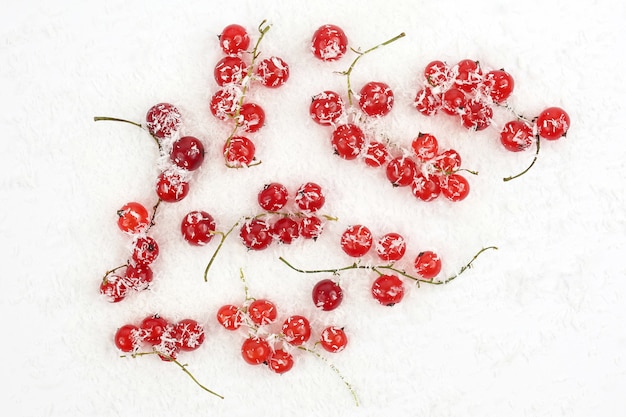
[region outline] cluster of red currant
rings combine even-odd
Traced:
[[[442,269],[442,263],[440,258],[434,251],[426,250],[419,252],[415,258],[412,265],[417,276],[413,276],[394,264],[404,258],[407,247],[406,239],[399,233],[393,232],[386,233],[375,240],[370,228],[360,224],[347,227],[340,237],[340,247],[349,257],[358,258],[358,262],[342,268],[311,270],[297,269],[281,256],[280,260],[295,271],[303,273],[330,273],[336,275],[343,271],[355,269],[365,269],[372,270],[378,274],[372,284],[371,291],[373,298],[381,304],[387,306],[393,306],[403,299],[405,291],[404,283],[400,276],[410,279],[418,284],[425,283],[438,285],[450,282],[471,266],[474,260],[483,252],[488,249],[498,249],[493,246],[482,248],[472,259],[469,263],[462,267],[459,273],[443,280],[434,280],[440,273]],[[337,280],[323,279],[313,286],[312,295],[314,304],[319,308],[326,311],[333,310],[339,306],[343,299],[343,291]],[[369,262],[360,263],[373,247],[379,260],[387,263],[380,265],[374,265]]]
[[[266,87],[275,88],[282,86],[289,79],[289,66],[283,59],[277,56],[273,56],[257,61],[260,56],[259,46],[261,41],[270,28],[263,21],[258,28],[260,35],[251,52],[248,50],[250,45],[250,37],[247,31],[243,26],[236,24],[229,25],[224,28],[219,36],[219,45],[225,56],[218,61],[214,69],[214,78],[219,88],[211,97],[209,108],[212,115],[220,120],[229,122],[233,124],[232,131],[224,143],[223,152],[227,166],[232,168],[247,167],[261,163],[255,160],[256,149],[253,141],[246,135],[239,134],[240,129],[247,134],[257,132],[265,123],[265,111],[259,104],[247,101],[246,97],[253,82],[257,82]]]
[[[515,84],[513,76],[502,68],[485,71],[479,62],[469,59],[464,59],[452,66],[440,60],[431,61],[424,69],[422,83],[417,92],[414,105],[421,114],[431,116],[439,112],[460,118],[462,126],[473,131],[481,131],[490,126],[493,120],[494,108],[500,106],[512,111],[506,102],[513,92]],[[515,152],[526,150],[536,141],[538,154],[540,138],[555,140],[565,136],[570,125],[569,114],[559,107],[549,107],[541,112],[537,117],[530,119],[517,114],[515,119],[505,124],[500,133],[500,141],[507,150]],[[529,169],[513,177],[506,177],[505,181],[515,178]]]
[[[240,277],[244,284],[245,298],[241,305],[227,304],[220,307],[216,314],[217,322],[228,331],[245,330],[245,335],[241,347],[241,354],[245,362],[251,365],[266,365],[273,372],[280,374],[290,371],[294,364],[294,355],[296,349],[312,353],[324,360],[326,359],[315,349],[318,344],[327,352],[334,353],[342,351],[348,343],[348,338],[343,328],[334,325],[324,326],[312,347],[306,346],[315,332],[308,318],[298,314],[290,315],[281,322],[277,322],[278,318],[278,310],[275,303],[267,299],[258,299],[250,296],[243,272],[240,270]],[[357,402],[355,393],[349,384],[342,378]],[[337,372],[337,368],[330,366]]]

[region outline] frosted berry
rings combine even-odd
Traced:
[[[491,124],[493,115],[493,110],[490,105],[481,100],[471,100],[465,104],[464,111],[461,115],[461,120],[464,127],[471,130],[480,131],[485,129]]]
[[[381,304],[385,306],[392,306],[403,300],[405,289],[402,281],[397,275],[380,275],[373,283],[371,290],[373,298]]]
[[[141,291],[147,289],[152,281],[154,274],[150,266],[144,264],[138,263],[140,264],[131,264],[127,266],[125,271],[124,278],[125,283],[132,289],[137,291]]]
[[[439,182],[437,178],[433,175],[427,177],[421,173],[417,173],[411,185],[412,194],[416,197],[425,202],[431,201],[435,199],[440,195],[441,191]]]
[[[267,248],[272,241],[271,228],[270,224],[264,220],[259,218],[255,218],[249,220],[244,223],[240,230],[240,237],[243,243],[248,249],[255,250],[261,250]]]
[[[438,142],[435,136],[431,134],[427,133],[421,133],[412,141],[411,146],[418,160],[422,162],[425,162],[435,157],[438,153]]]
[[[139,347],[139,337],[140,331],[138,327],[134,325],[130,324],[126,324],[118,329],[115,334],[114,339],[116,347],[123,352],[131,352],[135,350]]]
[[[155,261],[159,254],[159,247],[155,239],[149,236],[140,236],[134,240],[133,245],[131,257],[134,263],[149,264]]]
[[[141,339],[147,343],[152,345],[156,345],[160,343],[162,337],[166,330],[168,326],[168,321],[158,315],[153,315],[143,319],[139,327],[141,332]]]
[[[466,93],[471,93],[478,88],[483,79],[482,70],[478,61],[467,59],[465,59],[458,62],[456,66],[451,70],[456,74],[454,81],[457,88]]]
[[[400,260],[404,255],[406,251],[406,241],[402,235],[394,232],[390,232],[381,237],[376,241],[375,246],[376,252],[381,260],[394,262]]]
[[[288,190],[282,183],[273,182],[264,186],[264,187],[258,194],[257,200],[260,207],[266,211],[273,212],[280,210],[287,204],[289,196]]]
[[[214,69],[214,79],[219,86],[224,86],[228,84],[241,84],[246,74],[247,65],[239,56],[226,56],[219,60]]]
[[[274,56],[265,59],[258,63],[255,74],[262,85],[272,88],[276,88],[281,86],[288,80],[290,72],[288,64],[282,59],[279,57]]]
[[[390,87],[386,83],[380,82],[369,82],[362,87],[359,94],[359,106],[363,112],[369,116],[384,116],[390,112],[394,103],[394,95]]]
[[[267,362],[271,354],[272,350],[269,344],[265,339],[257,337],[249,337],[243,342],[241,350],[242,356],[246,363],[253,365],[258,365]]]
[[[417,166],[414,160],[406,156],[400,156],[389,161],[386,167],[386,175],[388,179],[394,187],[402,187],[411,185],[417,172]]]
[[[324,225],[323,221],[318,217],[314,215],[309,215],[302,218],[299,223],[299,233],[303,238],[308,239],[317,239],[321,235],[323,231]]]
[[[301,210],[309,212],[316,212],[325,204],[325,198],[321,185],[311,182],[307,182],[299,187],[295,196],[295,203]]]
[[[177,348],[184,351],[192,351],[197,349],[204,342],[205,336],[204,328],[196,320],[190,319],[183,319],[174,325],[173,333]]]
[[[570,126],[570,118],[567,112],[561,108],[557,107],[551,107],[542,111],[536,120],[537,132],[540,137],[550,140],[555,140],[565,136]]]
[[[189,189],[189,183],[182,175],[172,170],[165,170],[158,176],[156,186],[156,195],[163,201],[172,203],[180,201],[187,196]]]
[[[233,117],[236,112],[238,103],[238,98],[240,91],[231,85],[226,85],[215,92],[210,99],[209,106],[210,111],[213,116],[220,120],[227,120],[232,117]]]
[[[314,305],[324,311],[330,311],[336,309],[341,303],[343,299],[343,291],[339,284],[332,280],[328,279],[323,279],[314,286],[312,292],[312,297]]]
[[[146,115],[146,126],[151,135],[159,139],[162,139],[171,136],[178,131],[182,122],[181,112],[173,105],[168,103],[158,103],[149,109]]]
[[[113,273],[106,276],[102,281],[99,289],[100,293],[104,296],[106,300],[110,302],[115,303],[119,302],[126,298],[131,288],[122,275]]]
[[[239,116],[239,124],[243,130],[250,133],[258,131],[262,127],[264,126],[265,120],[265,113],[263,109],[260,105],[253,103],[245,103],[241,105]]]
[[[311,49],[314,56],[323,61],[335,61],[342,57],[347,52],[348,39],[342,28],[332,24],[327,24],[318,28],[314,33],[311,42]]]
[[[219,44],[224,53],[228,55],[235,55],[246,51],[250,44],[250,39],[246,29],[242,26],[237,24],[230,24],[223,29],[219,36]]]
[[[362,150],[365,142],[365,136],[362,130],[354,124],[344,124],[337,127],[333,132],[331,138],[331,142],[334,152],[340,157],[347,160],[352,160],[358,157]]]
[[[253,142],[246,137],[240,136],[234,136],[224,144],[223,151],[226,160],[229,165],[235,167],[240,167],[249,166],[254,161],[256,148]]]
[[[322,347],[327,351],[331,353],[336,353],[344,350],[347,345],[348,341],[347,335],[343,329],[335,326],[329,326],[324,329],[321,333],[319,342]]]
[[[203,144],[198,138],[191,136],[183,136],[174,142],[170,154],[170,159],[172,163],[180,168],[190,171],[193,171],[197,169],[201,166],[204,159],[205,153]]]
[[[414,262],[414,266],[416,271],[419,276],[425,279],[432,279],[440,273],[442,266],[441,260],[437,254],[432,251],[423,251],[418,254]]]
[[[228,304],[228,305],[221,306],[216,315],[216,318],[219,324],[223,326],[225,329],[233,331],[239,328],[243,322],[243,318],[241,310],[235,305]]]
[[[340,245],[343,251],[348,255],[352,257],[362,257],[369,251],[373,244],[373,238],[370,229],[362,225],[353,225],[346,229],[341,236],[340,241]]]
[[[338,118],[344,113],[345,107],[344,101],[339,94],[333,91],[325,91],[313,97],[309,109],[309,113],[312,119],[317,123],[321,125],[330,125],[337,121]]]
[[[494,102],[499,104],[504,102],[512,93],[514,89],[514,80],[512,76],[502,69],[499,70],[493,70],[484,75],[483,88],[487,94]]]
[[[387,147],[384,143],[376,141],[370,141],[366,146],[363,155],[364,160],[365,164],[371,167],[379,167],[383,165],[388,162],[390,156]]]
[[[285,244],[290,244],[299,237],[299,223],[294,219],[290,217],[281,217],[272,223],[270,232],[273,238],[279,242]]]
[[[513,120],[505,124],[500,134],[500,141],[507,150],[514,152],[522,151],[527,149],[533,144],[533,133],[532,126],[527,122],[520,120]]]
[[[148,210],[141,204],[137,202],[129,202],[122,206],[117,212],[118,219],[117,220],[117,225],[123,232],[131,234],[136,234],[143,231],[148,227],[150,222]]]
[[[459,174],[453,174],[447,175],[440,177],[440,183],[441,193],[449,200],[455,202],[460,201],[466,198],[469,193],[470,189],[469,183],[465,177]]]
[[[442,61],[438,60],[434,60],[427,64],[425,67],[423,74],[427,82],[430,86],[435,87],[444,85],[449,82],[450,76],[450,69],[447,64]]]
[[[195,210],[186,214],[181,222],[181,232],[184,240],[193,245],[200,246],[208,244],[212,240],[216,228],[216,224],[214,218],[210,214],[205,211],[199,210]]]
[[[294,315],[287,318],[282,325],[282,333],[284,336],[286,341],[292,345],[299,346],[308,341],[311,335],[311,327],[307,318],[300,315]]]
[[[281,349],[277,349],[272,351],[267,361],[269,369],[278,374],[282,374],[292,369],[294,362],[293,355],[285,350]]]
[[[440,94],[434,94],[431,88],[425,87],[417,91],[417,93],[414,101],[414,105],[418,111],[422,114],[426,116],[431,116],[437,113],[437,112],[442,105],[442,98]]]
[[[247,308],[247,312],[252,322],[257,325],[264,325],[273,323],[277,317],[277,309],[274,303],[268,300],[264,299],[257,299],[252,302]]]

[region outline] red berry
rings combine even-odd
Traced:
[[[301,219],[299,225],[299,235],[306,239],[311,239],[315,240],[320,236],[323,231],[324,225],[321,219],[314,215],[309,215]]]
[[[390,87],[386,83],[380,82],[369,82],[362,87],[359,94],[359,106],[363,112],[369,116],[384,116],[390,112],[394,103],[394,95]]]
[[[422,114],[426,116],[431,116],[437,113],[438,109],[442,107],[442,98],[440,94],[434,94],[430,87],[426,87],[419,90],[418,91],[415,98],[414,105],[418,111]]]
[[[264,187],[258,194],[257,200],[260,207],[269,212],[275,212],[283,208],[287,204],[289,195],[286,187],[282,184],[276,182],[272,182],[264,186]]]
[[[514,78],[508,73],[502,69],[500,70],[493,70],[484,75],[483,88],[495,103],[502,103],[512,94],[514,87]]]
[[[148,210],[141,204],[137,202],[129,202],[121,207],[117,212],[118,217],[117,222],[118,227],[125,233],[134,234],[140,233],[148,227],[150,222]]]
[[[189,189],[189,183],[182,175],[172,170],[166,170],[161,173],[157,179],[156,188],[157,196],[163,201],[172,203],[180,201],[187,196]]]
[[[203,143],[198,139],[191,136],[184,136],[174,142],[170,154],[170,159],[176,166],[189,171],[193,171],[199,168],[203,162],[205,153]]]
[[[448,149],[441,152],[437,155],[433,161],[433,166],[443,174],[448,174],[453,173],[459,169],[461,165],[461,156],[456,150],[452,149]]]
[[[469,193],[470,189],[469,183],[466,178],[459,174],[451,174],[440,177],[440,184],[441,192],[448,200],[456,202],[465,199]]]
[[[392,306],[402,300],[405,291],[403,282],[397,275],[380,275],[374,282],[372,286],[371,291],[373,298],[381,304],[385,306]]]
[[[324,329],[321,334],[320,339],[320,345],[327,351],[333,353],[339,352],[344,350],[348,342],[348,339],[344,330],[341,328],[334,326],[329,326]]]
[[[182,123],[182,119],[180,111],[174,106],[168,103],[159,103],[149,109],[146,115],[146,126],[151,135],[159,139],[172,136],[179,128]]]
[[[449,81],[450,75],[450,69],[447,64],[439,60],[434,60],[427,64],[424,70],[423,74],[427,82],[430,86],[435,87],[440,86],[445,84]]]
[[[441,260],[437,254],[431,251],[425,251],[418,254],[414,262],[414,266],[417,273],[424,279],[432,279],[440,273],[442,266]]]
[[[268,300],[264,299],[257,299],[252,302],[248,307],[247,311],[251,321],[257,325],[264,325],[273,323],[277,317],[277,310],[275,304]]]
[[[426,202],[431,201],[435,199],[440,195],[441,191],[439,182],[434,175],[427,177],[420,173],[417,173],[411,185],[411,189],[414,196]]]
[[[243,130],[247,132],[255,132],[259,130],[264,125],[265,121],[265,113],[263,109],[260,105],[253,103],[245,103],[240,107],[239,119],[239,123]]]
[[[122,301],[128,294],[131,288],[122,275],[114,274],[109,274],[101,282],[99,291],[108,301],[114,303]]]
[[[131,258],[135,263],[139,263],[148,265],[152,263],[158,257],[159,253],[159,248],[156,240],[151,237],[147,236],[141,236],[134,240]]]
[[[223,153],[228,164],[235,167],[241,167],[250,165],[255,160],[255,144],[249,139],[242,136],[235,136],[224,144]]]
[[[241,351],[243,359],[249,364],[254,365],[258,365],[267,362],[272,352],[272,350],[269,344],[265,339],[257,337],[249,337],[243,342],[242,346]]]
[[[194,210],[185,215],[181,223],[181,232],[184,240],[193,245],[200,246],[208,244],[212,240],[216,228],[216,224],[214,218],[210,214],[205,211],[199,210]]]
[[[294,219],[290,217],[281,217],[272,224],[271,228],[271,232],[272,237],[281,243],[286,244],[290,244],[299,237],[299,226],[298,222]]]
[[[395,232],[391,232],[384,235],[376,241],[375,248],[378,255],[382,260],[395,262],[401,259],[404,255],[406,251],[406,242],[403,236]]]
[[[435,136],[431,134],[427,133],[420,133],[417,138],[413,139],[411,146],[418,160],[422,162],[425,162],[433,158],[437,155],[438,151],[438,142]]]
[[[227,120],[235,115],[238,103],[238,97],[241,91],[231,85],[226,85],[213,94],[211,98],[209,107],[211,114],[220,120]]]
[[[471,130],[480,131],[485,129],[491,124],[493,115],[493,110],[490,105],[481,100],[472,100],[467,102],[464,108],[464,111],[461,115],[461,120],[464,127]]]
[[[139,327],[141,331],[141,339],[147,343],[152,345],[156,345],[160,343],[162,337],[166,330],[168,326],[168,321],[158,315],[152,315],[154,316],[149,316],[143,319]]]
[[[288,352],[282,349],[277,349],[272,352],[269,357],[267,363],[269,368],[276,373],[282,374],[292,369],[294,363],[293,356]]]
[[[135,350],[139,347],[140,341],[140,331],[138,327],[131,324],[127,324],[117,329],[114,339],[116,347],[123,352],[131,352]]]
[[[376,141],[371,141],[366,146],[364,154],[364,158],[365,164],[371,167],[379,167],[385,164],[389,159],[389,152],[386,145],[384,143]]]
[[[233,331],[239,328],[243,322],[242,312],[237,306],[233,305],[223,305],[218,311],[216,315],[217,320],[225,329]]]
[[[550,140],[555,140],[565,136],[570,126],[570,118],[567,112],[561,108],[557,107],[551,107],[542,111],[536,120],[537,132],[540,137]]]
[[[390,160],[386,168],[386,175],[388,179],[394,187],[403,186],[410,186],[414,178],[417,173],[417,165],[409,156],[402,156]]]
[[[513,120],[505,124],[500,134],[500,140],[503,146],[508,150],[514,152],[522,151],[527,149],[533,144],[533,130],[530,124],[521,120]]]
[[[309,212],[316,212],[325,204],[325,197],[321,186],[312,182],[307,182],[298,188],[295,197],[295,203],[301,210]]]
[[[240,237],[243,243],[248,249],[255,250],[261,250],[267,248],[272,241],[272,236],[270,232],[271,226],[265,220],[258,218],[253,218],[244,223],[240,230]]]
[[[354,225],[347,228],[343,233],[340,240],[340,245],[345,253],[352,257],[362,257],[369,251],[373,244],[373,239],[371,231],[366,226],[360,225]]]
[[[323,279],[314,286],[312,292],[312,298],[315,306],[325,311],[330,311],[336,309],[341,304],[343,297],[343,292],[339,284],[332,280],[328,279]]]
[[[246,72],[247,66],[245,62],[238,56],[226,56],[219,60],[214,69],[214,76],[216,83],[220,86],[224,86],[228,84],[240,84],[247,74]]]
[[[326,24],[318,28],[314,33],[311,42],[311,49],[314,56],[323,61],[335,61],[342,57],[347,51],[348,40],[344,31],[338,26],[330,24]]]
[[[280,87],[288,80],[290,72],[288,64],[284,60],[279,57],[274,56],[260,61],[256,69],[256,75],[263,86],[274,88]]]
[[[333,91],[325,91],[313,97],[309,109],[309,113],[312,119],[317,123],[321,125],[331,125],[342,115],[345,109],[345,105],[343,100],[340,95]]]
[[[332,133],[331,142],[335,154],[346,160],[352,160],[358,157],[362,150],[365,142],[365,136],[362,130],[357,126],[353,124],[344,124],[337,127]]]
[[[451,70],[456,74],[455,79],[455,86],[466,93],[472,93],[479,86],[483,79],[482,70],[478,61],[474,61],[469,59],[465,59],[458,62],[456,66]]]
[[[204,342],[205,336],[204,328],[196,320],[190,319],[184,319],[175,324],[173,332],[177,348],[184,351],[192,351],[198,348]]]
[[[236,24],[230,24],[224,28],[219,36],[219,44],[224,53],[231,55],[241,54],[239,53],[246,51],[250,43],[250,39],[246,30],[243,26]]]
[[[466,102],[466,97],[464,92],[457,88],[452,87],[448,89],[443,93],[442,97],[442,101],[441,110],[450,115],[454,115],[461,114],[465,108]]]
[[[282,329],[282,333],[285,337],[285,340],[292,345],[297,346],[304,344],[305,342],[309,340],[311,333],[310,323],[306,317],[299,315],[294,315],[287,318],[283,324]]]
[[[132,289],[138,291],[146,290],[153,279],[153,272],[151,268],[147,265],[138,263],[140,264],[131,264],[127,266],[125,272],[124,279],[127,285]]]

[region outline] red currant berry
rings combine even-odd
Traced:
[[[159,139],[172,136],[179,128],[182,123],[182,119],[180,111],[174,106],[168,103],[159,103],[149,109],[146,116],[146,125],[150,134]]]
[[[420,133],[412,142],[411,146],[418,160],[422,162],[425,162],[433,158],[437,155],[438,151],[438,142],[435,136],[431,134],[427,133]]]
[[[441,191],[439,182],[434,175],[427,177],[420,173],[415,176],[413,183],[411,185],[411,189],[414,196],[426,202],[431,201],[435,199],[440,195]]]
[[[464,109],[466,104],[466,100],[465,93],[459,89],[453,87],[448,89],[443,93],[442,98],[442,103],[441,107],[442,111],[450,115],[454,115],[461,114]]]
[[[514,88],[514,80],[512,76],[502,69],[499,70],[493,70],[484,75],[483,87],[486,93],[494,102],[499,104],[504,102],[512,93]]]
[[[364,160],[365,164],[371,167],[379,167],[385,164],[389,159],[389,152],[386,145],[384,143],[376,141],[370,141],[366,146],[363,155]]]
[[[224,28],[219,36],[219,44],[224,53],[230,55],[235,55],[240,53],[246,51],[250,43],[250,39],[246,30],[243,26],[236,24],[230,24]]]
[[[277,310],[275,304],[268,300],[264,299],[257,299],[252,302],[248,307],[247,312],[252,322],[257,325],[265,325],[273,323],[277,317]]]
[[[239,90],[230,85],[226,85],[213,94],[210,101],[209,106],[210,111],[213,116],[220,120],[227,120],[235,115],[238,103]]]
[[[453,173],[459,169],[461,165],[461,156],[456,150],[452,149],[448,149],[439,153],[433,161],[433,166],[443,174],[449,174]]]
[[[340,95],[333,91],[325,91],[313,97],[309,109],[310,116],[315,122],[321,125],[331,125],[344,113],[345,105],[343,100]]]
[[[312,292],[312,298],[315,306],[325,311],[330,311],[336,309],[341,303],[343,299],[343,292],[339,284],[329,279],[323,279],[314,286]]]
[[[320,345],[327,351],[331,353],[335,353],[344,350],[348,342],[348,339],[344,330],[341,328],[334,326],[329,326],[324,329],[321,334],[320,339]]]
[[[311,239],[315,240],[321,235],[323,231],[324,225],[321,219],[314,215],[309,215],[301,219],[299,225],[299,235],[306,239]]]
[[[264,126],[265,120],[265,113],[263,109],[260,105],[253,103],[245,103],[240,107],[239,120],[239,124],[244,131],[253,133],[257,131]]]
[[[442,266],[441,260],[437,254],[431,251],[425,251],[418,254],[414,262],[414,266],[416,271],[418,275],[424,279],[432,279],[440,273]]]
[[[159,247],[155,239],[149,236],[140,236],[133,242],[133,246],[132,253],[131,257],[134,263],[139,263],[147,265],[155,261],[159,254]]]
[[[371,289],[371,293],[374,299],[384,306],[392,306],[403,300],[405,289],[402,281],[397,275],[380,275],[374,282]]]
[[[196,320],[190,319],[184,319],[175,324],[173,332],[177,348],[184,351],[192,351],[197,349],[204,342],[205,336],[204,328]]]
[[[116,347],[123,352],[131,352],[135,350],[139,347],[140,341],[140,331],[138,327],[131,324],[127,324],[117,329],[114,339]]]
[[[216,227],[215,219],[207,212],[199,210],[194,210],[185,215],[181,223],[181,232],[184,240],[193,245],[200,246],[208,244],[212,240]]]
[[[340,240],[340,245],[343,251],[348,255],[352,257],[362,257],[369,251],[373,244],[373,239],[371,231],[366,226],[360,225],[354,225],[347,228],[343,233]]]
[[[269,368],[273,371],[278,374],[282,374],[292,369],[294,362],[293,356],[288,352],[282,349],[277,349],[272,352],[269,357],[267,362]]]
[[[176,166],[189,171],[193,171],[199,168],[203,162],[205,153],[203,143],[198,139],[191,136],[184,136],[174,142],[170,154],[170,159]]]
[[[394,187],[410,186],[418,170],[416,164],[410,157],[402,156],[390,160],[386,167],[386,175],[388,179]]]
[[[177,342],[175,331],[175,326],[172,324],[168,324],[162,335],[159,343],[154,346],[154,350],[162,361],[170,362],[176,360],[179,352],[181,350]]]
[[[369,82],[362,87],[359,94],[359,106],[363,112],[369,116],[384,116],[390,112],[394,103],[394,95],[390,87],[386,83],[380,82]]]
[[[122,301],[128,294],[131,288],[122,275],[114,274],[109,274],[101,281],[99,292],[105,297],[107,301],[114,303]]]
[[[376,241],[375,248],[378,255],[382,260],[395,262],[401,259],[404,255],[406,251],[406,242],[403,236],[395,232],[391,232],[384,235]]]
[[[219,60],[214,69],[214,76],[216,83],[220,86],[224,86],[228,84],[240,84],[246,75],[246,71],[247,67],[244,61],[239,56],[226,56]]]
[[[219,324],[223,326],[225,329],[233,331],[239,328],[243,322],[242,312],[237,306],[233,305],[223,305],[218,311],[216,315],[217,320]]]
[[[253,142],[248,138],[241,136],[234,136],[224,144],[223,153],[228,164],[235,167],[249,166],[254,161],[256,148]]]
[[[267,362],[272,352],[272,350],[269,344],[265,339],[257,337],[249,337],[243,342],[241,350],[242,356],[246,363],[253,365],[258,365]]]
[[[274,56],[260,61],[256,69],[256,75],[263,86],[274,88],[280,87],[288,80],[290,73],[289,66],[284,60],[279,57]]]
[[[141,331],[141,339],[147,343],[152,345],[156,345],[160,343],[163,335],[168,327],[168,321],[158,315],[152,315],[154,316],[149,316],[143,319],[139,327]]]
[[[255,250],[262,250],[268,247],[272,241],[272,236],[270,232],[271,226],[265,220],[258,218],[247,220],[240,229],[240,237],[243,243],[248,249]]]
[[[264,186],[264,187],[258,194],[258,203],[261,208],[269,212],[275,212],[283,208],[287,204],[289,195],[286,187],[282,184],[276,182],[272,182]]]
[[[461,120],[464,127],[476,131],[480,131],[485,129],[491,124],[493,115],[493,110],[490,105],[481,100],[471,100],[464,106],[464,111],[461,115]]]
[[[514,152],[522,151],[527,149],[533,144],[533,130],[531,125],[521,120],[513,120],[505,124],[500,134],[500,140],[503,146],[508,150]]]
[[[340,157],[347,160],[352,160],[358,157],[362,150],[365,142],[365,136],[362,130],[357,126],[353,124],[344,124],[337,127],[332,133],[331,142],[334,152]]]
[[[469,59],[465,59],[458,62],[456,66],[451,70],[456,74],[455,79],[455,86],[465,93],[472,93],[479,86],[483,79],[482,70],[478,61],[474,61]]]
[[[187,196],[189,189],[189,182],[180,174],[171,170],[166,170],[161,173],[157,179],[156,188],[157,196],[163,201],[172,203],[180,201]]]
[[[455,202],[460,201],[466,198],[469,193],[470,189],[469,183],[466,178],[459,174],[451,174],[440,177],[440,183],[441,193],[449,200]]]
[[[557,107],[551,107],[542,111],[536,120],[537,132],[540,137],[550,140],[555,140],[565,136],[570,126],[570,118],[567,112],[561,108]]]
[[[309,212],[316,212],[325,204],[325,197],[321,186],[312,182],[307,182],[298,188],[295,197],[295,202],[299,209]]]
[[[301,345],[308,341],[311,335],[311,329],[309,321],[306,317],[299,315],[294,315],[287,318],[284,322],[282,328],[282,332],[285,337],[285,340],[292,345],[297,346]]]
[[[450,77],[450,69],[447,64],[439,60],[434,60],[427,64],[424,70],[423,74],[428,84],[433,87],[441,86],[445,84],[449,81]]]
[[[431,116],[437,113],[438,109],[442,107],[442,97],[438,94],[434,94],[430,87],[426,87],[419,90],[418,91],[415,98],[414,105],[418,111],[422,114],[426,116]]]
[[[347,51],[348,40],[344,31],[338,26],[330,24],[326,24],[318,28],[314,33],[311,42],[311,49],[314,56],[323,61],[335,61],[341,58]]]
[[[148,227],[150,222],[148,210],[141,204],[137,202],[129,202],[121,207],[117,212],[118,217],[117,222],[118,227],[125,233],[134,234],[140,233]]]
[[[130,288],[137,291],[141,291],[147,289],[149,285],[153,280],[153,272],[151,268],[147,265],[143,264],[139,264],[131,265],[133,264],[127,266],[124,276],[125,281]]]
[[[281,217],[272,224],[271,229],[271,234],[274,239],[281,243],[286,244],[290,244],[299,237],[299,223],[295,219],[288,217]]]

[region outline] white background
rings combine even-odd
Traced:
[[[22,2],[4,6],[0,23],[0,88],[3,98],[0,190],[3,200],[0,221],[4,272],[0,282],[2,407],[14,416],[245,415],[584,416],[623,416],[626,381],[625,277],[624,102],[626,91],[623,75],[626,5],[617,1],[347,1],[297,1]],[[361,59],[352,76],[355,88],[371,80],[386,81],[397,95],[394,110],[376,126],[395,142],[407,146],[420,131],[434,133],[443,146],[457,148],[467,169],[477,170],[469,197],[460,203],[418,201],[405,189],[393,189],[381,172],[331,155],[329,131],[308,119],[309,97],[328,88],[345,93],[345,78],[334,71],[346,70],[354,53],[333,64],[316,61],[307,48],[314,29],[327,22],[344,28],[353,47],[365,49],[405,31],[406,37]],[[485,67],[506,69],[515,77],[516,89],[509,104],[529,117],[554,104],[568,110],[573,124],[567,138],[543,144],[535,168],[508,184],[500,179],[524,169],[532,158],[532,151],[512,155],[498,144],[498,127],[510,116],[497,111],[496,126],[476,134],[465,130],[449,117],[424,118],[411,105],[423,67],[434,58],[454,63],[464,57],[479,60]],[[193,176],[190,195],[180,203],[161,206],[153,233],[161,246],[153,288],[113,305],[100,298],[97,287],[105,271],[126,261],[130,240],[117,229],[115,211],[130,200],[153,204],[157,151],[148,134],[127,124],[93,122],[93,116],[114,116],[141,121],[150,105],[163,101],[174,103],[183,111],[186,132],[202,138],[208,154],[204,164]],[[368,225],[376,235],[397,231],[408,237],[410,258],[423,249],[435,249],[445,261],[442,276],[454,274],[482,246],[497,245],[500,250],[485,252],[463,276],[446,287],[412,286],[402,302],[391,308],[380,307],[369,295],[372,273],[354,271],[341,275],[346,297],[339,309],[328,313],[314,310],[309,291],[320,276],[298,274],[277,261],[281,255],[302,268],[340,267],[352,262],[339,249],[338,238],[345,226],[356,223]],[[209,115],[207,100],[217,87],[211,73],[221,55],[216,36],[230,22],[245,25],[256,40],[256,27],[265,18],[272,26],[261,46],[263,56],[280,55],[291,67],[290,81],[278,90],[253,89],[249,97],[266,108],[266,126],[253,137],[262,165],[246,170],[227,169],[218,155],[229,128]],[[217,242],[201,248],[186,245],[177,229],[183,215],[194,208],[209,211],[224,231],[242,215],[257,214],[256,193],[269,181],[280,181],[292,190],[308,180],[322,184],[328,197],[324,212],[337,216],[317,242],[304,241],[247,253],[235,238],[227,240],[205,284],[201,274]],[[243,333],[228,333],[213,320],[218,306],[244,299],[238,268],[244,269],[252,295],[273,299],[281,317],[297,313],[308,315],[317,330],[327,323],[345,326],[351,340],[346,350],[329,358],[353,386],[361,402],[358,409],[336,373],[316,356],[297,351],[295,369],[281,376],[245,364],[239,354]],[[226,397],[223,401],[202,391],[179,369],[152,356],[121,359],[112,342],[116,328],[156,313],[172,320],[192,317],[206,325],[207,337],[201,349],[179,356],[201,382]]]

